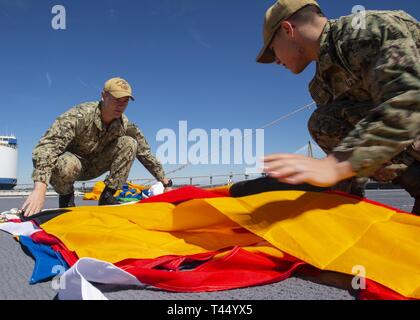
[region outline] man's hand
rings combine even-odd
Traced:
[[[45,201],[45,197],[47,189],[47,185],[41,182],[35,182],[35,186],[33,191],[26,200],[21,209],[24,211],[24,215],[25,217],[29,217],[35,214],[40,212],[43,209]]]
[[[265,165],[264,172],[270,176],[277,179],[282,182],[295,185],[305,183],[321,187],[327,187],[332,186],[343,180],[350,178],[356,175],[353,171],[350,163],[346,161],[340,163],[335,157],[331,155],[321,160],[315,159],[293,154],[276,154],[264,158]]]
[[[167,185],[168,185],[170,180],[167,178],[163,178],[165,179],[161,179],[163,180],[161,181],[164,186]],[[167,186],[169,187],[165,187],[164,192],[165,193],[173,190],[171,186]]]

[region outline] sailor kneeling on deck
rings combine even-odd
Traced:
[[[33,163],[34,167],[32,178],[35,184],[34,189],[23,205],[25,216],[30,216],[41,211],[44,205],[47,187],[50,183],[59,195],[59,208],[74,207],[74,182],[79,181],[86,181],[94,179],[109,171],[108,175],[105,181],[106,186],[99,200],[99,205],[109,205],[116,204],[114,194],[127,180],[133,162],[136,157],[155,178],[163,183],[167,191],[171,185],[171,181],[166,178],[161,163],[152,155],[150,147],[144,136],[137,126],[129,121],[124,114],[130,99],[134,100],[131,87],[126,80],[119,78],[112,78],[105,83],[101,101],[83,103],[72,108],[60,116],[56,120],[41,139],[33,152]]]

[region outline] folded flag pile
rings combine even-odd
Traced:
[[[137,202],[150,197],[164,193],[164,188],[161,182],[156,183],[151,186],[146,186],[133,184],[133,183],[128,182],[123,185],[122,189],[117,191],[115,195],[114,195],[119,203]],[[101,181],[96,183],[90,193],[85,193],[83,200],[99,200],[101,194],[105,187],[105,183]]]
[[[65,285],[59,292],[60,299],[102,299],[106,297],[92,283],[149,286],[175,292],[194,292],[224,290],[273,283],[290,277],[296,270],[314,275],[326,270],[354,276],[354,266],[362,266],[366,272],[366,289],[360,291],[360,299],[420,299],[420,293],[420,218],[379,204],[341,194],[295,191],[275,191],[237,198],[230,197],[228,189],[206,190],[193,187],[186,187],[146,199],[138,203],[121,206],[73,208],[54,212],[46,211],[26,222],[9,222],[0,224],[0,228],[19,237],[20,242],[29,250],[37,262],[31,280],[35,282],[52,277],[59,271],[49,271],[54,264],[68,270],[60,277]]]

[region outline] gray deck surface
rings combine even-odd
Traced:
[[[106,288],[105,295],[112,300],[285,300],[303,299],[308,300],[351,300],[356,298],[351,292],[331,286],[317,283],[312,279],[298,275],[274,284],[219,292],[205,293],[170,293],[154,289]],[[33,259],[25,254],[18,243],[8,234],[0,231],[0,300],[15,300],[19,299],[34,300],[51,300],[56,296],[56,292],[52,287],[50,282],[33,285],[29,285],[29,280],[34,264]],[[414,202],[405,191],[399,190],[369,190],[366,197],[410,212]],[[23,202],[23,198],[8,199],[0,198],[0,212],[19,207]],[[58,203],[57,198],[48,198],[46,202],[46,208],[56,208]],[[77,199],[77,205],[96,205],[96,202]]]

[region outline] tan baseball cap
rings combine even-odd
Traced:
[[[275,59],[274,53],[268,48],[272,41],[276,32],[280,26],[281,22],[285,21],[298,11],[303,8],[309,5],[313,5],[319,7],[318,3],[313,0],[279,0],[267,10],[264,23],[263,32],[264,45],[257,58],[257,62],[262,63],[273,63]]]
[[[105,83],[104,88],[104,92],[108,92],[113,96],[118,99],[124,97],[130,97],[131,100],[134,100],[134,97],[132,95],[132,89],[129,83],[125,80],[119,77],[114,78],[110,79]]]

